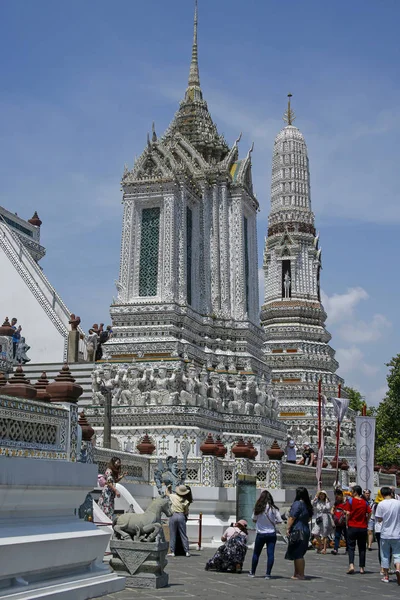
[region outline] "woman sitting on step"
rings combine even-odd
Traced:
[[[240,520],[236,523],[231,525],[224,533],[220,541],[226,542],[219,547],[217,551],[211,559],[206,563],[205,570],[213,570],[220,571],[242,573],[243,565],[247,550],[247,545],[246,545],[248,533],[246,520]]]

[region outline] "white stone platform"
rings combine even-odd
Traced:
[[[57,460],[41,460],[29,458],[0,457],[0,598],[17,600],[40,598],[71,600],[84,600],[121,590],[125,586],[124,578],[119,577],[103,564],[103,557],[111,534],[97,528],[93,523],[81,520],[77,516],[77,510],[97,479],[97,466]]]

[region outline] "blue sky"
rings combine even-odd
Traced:
[[[297,125],[305,135],[309,150],[313,205],[323,253],[322,285],[333,347],[337,350],[341,373],[349,384],[358,387],[371,403],[379,402],[385,391],[386,362],[398,351],[400,281],[398,275],[400,208],[398,173],[400,127],[398,22],[400,17],[399,0],[361,0],[326,2],[310,0],[199,0],[199,54],[202,89],[214,120],[230,144],[242,130],[241,155],[245,154],[254,140],[253,175],[256,193],[261,205],[259,223],[260,267],[269,207],[271,159],[274,137],[280,130],[288,92],[292,92]],[[131,167],[135,156],[141,153],[153,119],[159,134],[167,127],[186,88],[191,49],[193,0],[104,1],[2,0],[0,28],[0,204],[28,219],[36,209],[43,221],[42,240],[48,251],[41,265],[70,308],[81,317],[86,330],[93,322],[108,321],[108,309],[118,274],[121,227],[120,179],[125,162]]]

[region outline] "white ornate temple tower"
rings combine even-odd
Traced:
[[[187,357],[200,364],[232,370],[249,370],[259,373],[266,372],[262,354],[263,334],[259,324],[256,215],[259,204],[253,193],[251,171],[251,150],[243,161],[238,158],[238,139],[230,149],[213,122],[200,86],[197,49],[197,12],[196,8],[192,54],[188,86],[178,111],[163,137],[158,139],[154,129],[145,149],[131,170],[125,169],[122,181],[124,212],[118,297],[111,308],[114,336],[108,352],[113,356],[136,356],[140,354],[165,357],[172,354]]]
[[[309,163],[306,144],[302,133],[293,124],[295,117],[290,105],[290,96],[284,119],[287,124],[278,134],[274,142],[271,191],[271,207],[264,253],[265,299],[261,313],[261,319],[267,338],[265,345],[265,359],[271,370],[280,405],[280,417],[289,426],[289,431],[299,444],[306,438],[315,443],[317,434],[314,418],[317,410],[318,382],[321,378],[323,394],[327,396],[337,396],[338,386],[344,382],[336,373],[339,365],[334,357],[335,353],[329,344],[331,336],[325,327],[326,314],[321,303],[320,292],[321,250],[319,246],[319,235],[315,232],[314,217],[311,206]],[[332,444],[331,431],[326,429],[327,445]]]
[[[172,122],[163,136],[158,138],[154,127],[145,149],[130,171],[126,166],[122,180],[124,212],[118,294],[110,309],[114,334],[104,347],[107,364],[98,366],[93,375],[94,403],[101,406],[106,389],[113,394],[113,434],[121,447],[134,447],[145,428],[151,434],[159,452],[179,452],[182,435],[187,436],[195,454],[208,431],[220,432],[229,445],[241,435],[251,436],[263,457],[267,443],[284,438],[285,427],[277,421],[277,401],[267,390],[270,379],[263,353],[264,333],[259,323],[256,216],[259,205],[253,192],[251,169],[251,148],[244,159],[239,159],[238,145],[241,137],[230,148],[215,126],[200,87],[197,38],[197,6],[196,2],[191,65],[186,93]],[[91,424],[98,425],[101,438],[102,412],[97,407],[91,415]]]

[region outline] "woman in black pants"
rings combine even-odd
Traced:
[[[362,493],[361,487],[357,485],[352,488],[352,498],[349,499],[349,506],[347,514],[347,530],[348,544],[349,566],[347,573],[350,575],[355,573],[354,560],[356,543],[359,551],[359,558],[360,574],[365,574],[366,551],[368,532],[368,520],[371,513],[371,508],[367,502],[361,497]]]

